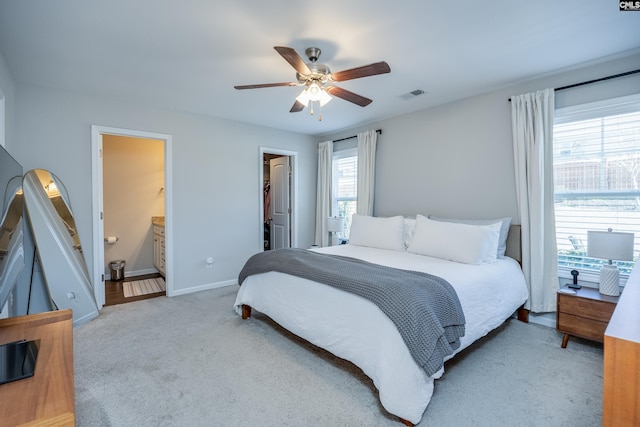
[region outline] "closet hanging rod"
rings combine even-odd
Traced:
[[[640,73],[640,69],[630,71],[621,73],[604,77],[591,80],[573,84],[553,89],[555,92],[563,90],[581,86],[599,82],[630,75]],[[508,98],[508,101],[511,102],[511,98]]]
[[[351,136],[335,140],[333,140],[334,143],[355,138],[357,138],[357,135],[352,135],[354,136]],[[378,129],[377,128],[376,133],[381,134],[382,134],[382,129]]]

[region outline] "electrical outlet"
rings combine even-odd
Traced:
[[[213,268],[214,260],[212,257],[208,257],[205,262],[205,264],[206,268],[210,269]]]

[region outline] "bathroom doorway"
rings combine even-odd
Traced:
[[[103,202],[105,243],[104,247],[105,273],[105,305],[113,305],[165,295],[164,266],[162,247],[156,245],[156,241],[164,239],[164,145],[162,140],[115,135],[103,135]]]
[[[94,198],[94,278],[96,299],[100,309],[103,305],[123,302],[128,302],[160,295],[170,295],[172,290],[171,209],[171,136],[153,133],[92,126],[94,156],[93,180]],[[162,225],[163,261],[161,270],[157,267],[155,232],[158,224]],[[123,275],[125,280],[109,280],[114,272],[117,279]],[[115,271],[111,266],[123,266],[123,271]],[[123,295],[126,289],[129,295]]]

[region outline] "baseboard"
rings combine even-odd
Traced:
[[[535,313],[529,312],[529,322],[548,327],[556,329],[556,312],[546,313]]]
[[[183,289],[174,290],[169,294],[166,295],[170,297],[188,294],[201,291],[215,289],[235,285],[237,286],[237,280],[229,280],[225,281],[207,284],[192,287]]]
[[[124,271],[124,277],[132,277],[159,273],[159,272],[156,268],[152,268],[150,269],[145,269],[133,271]],[[111,276],[110,273],[106,275],[106,280],[111,280]]]

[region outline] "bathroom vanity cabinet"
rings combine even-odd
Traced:
[[[163,276],[165,276],[165,234],[164,217],[152,217],[153,231],[153,237],[154,241],[153,246],[153,252],[154,265]]]

